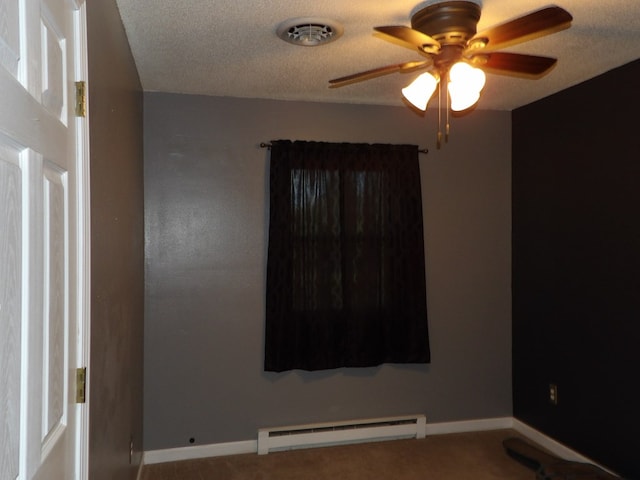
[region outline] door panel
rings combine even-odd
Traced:
[[[44,233],[45,237],[44,248],[45,255],[44,264],[45,271],[44,280],[44,305],[43,378],[43,412],[42,416],[43,452],[47,453],[50,444],[55,442],[66,426],[66,394],[69,383],[68,369],[66,363],[66,334],[68,327],[66,293],[68,289],[65,268],[67,261],[67,239],[65,228],[67,223],[66,180],[66,173],[53,165],[45,164],[44,173]]]
[[[8,413],[0,418],[0,479],[16,479],[19,471],[21,399],[20,390],[21,378],[22,314],[21,300],[22,296],[22,222],[23,210],[22,187],[22,171],[20,165],[19,151],[6,138],[0,135],[0,205],[4,206],[0,211],[0,386],[0,411]]]
[[[62,2],[50,0],[42,5],[40,24],[41,24],[41,49],[42,81],[41,90],[43,106],[66,125],[67,121],[65,110],[67,97],[66,80],[67,62],[66,47],[66,39],[63,33],[63,28],[52,12],[61,10],[64,12],[63,5],[56,5]],[[51,4],[57,10],[50,10],[47,4]]]
[[[17,80],[18,76],[18,70],[20,55],[20,41],[19,16],[19,4],[18,0],[0,0],[0,65]]]
[[[76,420],[80,407],[74,403],[75,370],[78,366],[77,355],[79,325],[78,306],[82,304],[78,285],[79,269],[83,268],[77,244],[84,235],[78,228],[78,197],[82,195],[76,174],[81,158],[76,150],[78,121],[72,110],[76,64],[76,26],[85,22],[76,2],[68,0],[0,0],[0,412],[0,476],[1,480],[78,479],[77,454],[79,446]]]

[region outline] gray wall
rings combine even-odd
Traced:
[[[146,93],[144,115],[146,268],[144,450],[189,446],[190,437],[199,445],[256,439],[258,427],[424,412],[431,423],[511,415],[511,346],[510,235],[511,231],[510,182],[511,135],[510,112],[478,112],[452,121],[451,142],[438,152],[434,147],[436,116],[432,111],[425,120],[406,108],[273,101]],[[258,146],[261,141],[284,139],[415,144],[433,149],[429,155],[421,155],[424,204],[428,302],[432,360],[430,366],[418,365],[274,374],[262,372],[266,241],[268,151]]]
[[[144,250],[142,93],[136,70],[120,19],[115,0],[87,0],[89,70],[91,239],[91,356],[89,370],[89,395],[90,415],[89,464],[91,480],[135,479],[142,452],[142,362],[144,303]],[[129,461],[130,439],[134,441],[134,454],[131,465]]]

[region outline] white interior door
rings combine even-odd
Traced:
[[[76,70],[85,66],[82,60],[84,13],[80,0],[0,0],[0,413],[0,480],[56,479],[79,479],[82,474],[78,459],[87,435],[78,426],[82,406],[75,404],[75,371],[83,357],[83,260],[81,256],[85,224],[83,218],[84,186],[77,173],[83,171],[85,161],[78,135],[86,128],[74,114]]]

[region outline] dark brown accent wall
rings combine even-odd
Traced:
[[[143,160],[142,103],[141,87],[116,4],[115,0],[87,0],[87,13],[89,76],[91,239],[91,354],[89,370],[89,398],[90,414],[89,467],[91,480],[136,479],[142,451],[142,383],[144,294]],[[132,440],[134,453],[130,464],[129,451]]]
[[[640,478],[637,433],[640,423],[638,372],[640,357],[640,137],[638,118],[640,111],[640,60],[627,65],[513,112],[513,359],[514,413],[517,418],[598,462],[630,478]],[[549,403],[549,386],[552,382],[558,386],[558,405]]]

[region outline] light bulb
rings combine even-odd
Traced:
[[[452,66],[449,72],[449,81],[448,88],[451,99],[451,110],[456,111],[464,110],[475,104],[478,100],[486,79],[484,72],[480,69],[463,62],[458,62]]]
[[[417,77],[410,85],[402,89],[403,96],[414,106],[422,111],[426,110],[427,105],[439,81],[439,75],[426,72]]]
[[[449,83],[448,88],[451,99],[451,103],[450,107],[452,111],[462,111],[467,109],[474,105],[479,99],[481,91],[465,89],[464,86],[456,83]]]
[[[459,83],[467,88],[479,91],[484,87],[486,77],[484,73],[481,69],[472,67],[472,66],[464,62],[458,62],[452,66],[449,72],[449,76],[450,82]]]

